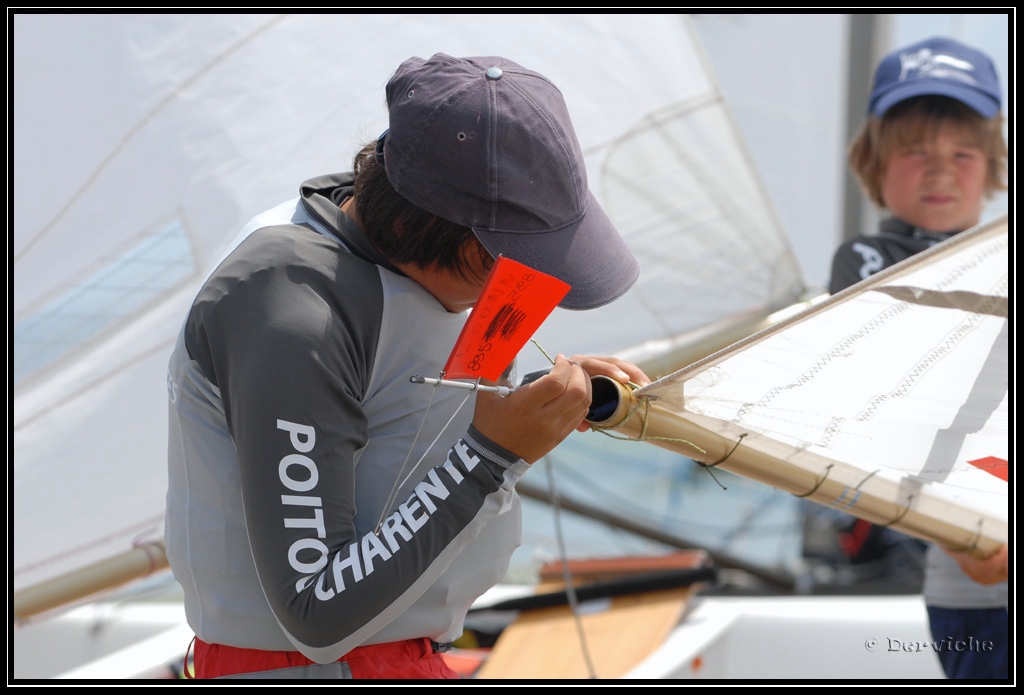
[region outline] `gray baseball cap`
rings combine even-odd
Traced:
[[[637,261],[589,189],[583,157],[562,94],[547,78],[501,57],[456,58],[439,53],[429,59],[411,58],[403,62],[386,87],[390,123],[381,145],[388,180],[400,195],[424,210],[470,228],[493,256],[503,255],[566,282],[572,287],[560,305],[569,309],[589,309],[609,303],[626,292],[640,275]]]

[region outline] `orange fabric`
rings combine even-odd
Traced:
[[[354,679],[459,679],[460,675],[447,665],[441,653],[434,653],[430,639],[419,638],[404,641],[356,647],[338,660],[347,663]],[[207,643],[195,638],[195,678],[202,679],[312,665],[316,663],[296,651],[270,651],[241,648]]]
[[[448,379],[475,379],[479,377],[496,382],[523,347],[571,288],[564,282],[501,255],[490,271],[477,301],[465,324],[444,368],[444,376]]]

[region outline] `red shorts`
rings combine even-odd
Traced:
[[[459,679],[460,675],[446,664],[442,653],[434,651],[432,641],[426,637],[402,641],[357,647],[337,660],[347,663],[353,679]],[[316,663],[295,651],[271,651],[241,648],[206,643],[197,638],[194,641],[194,663],[195,679],[206,679],[232,675],[308,666]]]

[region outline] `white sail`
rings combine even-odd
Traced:
[[[557,312],[538,333],[537,340],[549,352],[617,352],[641,343],[658,354],[685,335],[735,316],[742,335],[771,311],[801,298],[800,274],[750,167],[685,15],[364,15],[14,14],[12,24],[13,163],[12,250],[13,299],[13,590],[24,593],[140,547],[144,559],[162,538],[166,470],[166,360],[193,293],[242,225],[254,214],[295,195],[304,178],[347,169],[358,146],[380,134],[386,123],[383,86],[399,62],[415,54],[503,55],[549,76],[563,91],[588,160],[590,184],[642,262],[642,278],[630,294],[598,312]],[[530,346],[523,354],[523,371],[545,365],[543,356]]]
[[[1008,223],[1005,214],[854,285],[810,309],[643,388],[610,398],[619,410],[600,417],[603,425],[684,453],[701,462],[746,476],[879,524],[885,524],[919,538],[987,555],[1008,541],[1009,387]]]

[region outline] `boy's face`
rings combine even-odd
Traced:
[[[961,231],[979,223],[982,212],[987,170],[986,154],[966,133],[952,125],[943,124],[937,130],[934,138],[906,146],[897,146],[889,157],[881,182],[882,199],[892,214],[912,225],[931,232]]]

